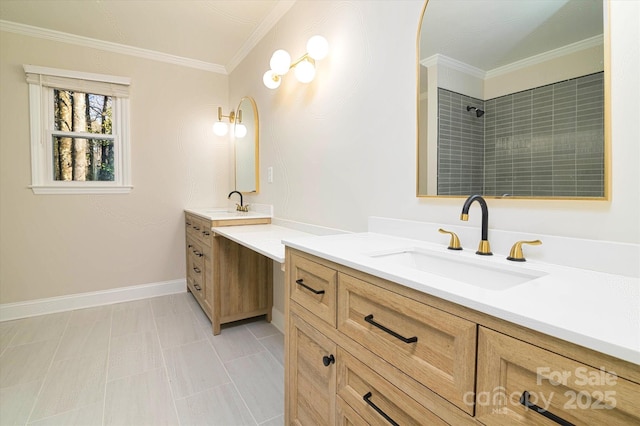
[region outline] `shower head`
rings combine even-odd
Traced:
[[[472,106],[468,106],[466,107],[467,111],[475,110],[477,118],[478,117],[482,117],[483,114],[484,116],[485,111]]]

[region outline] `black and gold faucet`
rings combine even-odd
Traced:
[[[244,212],[248,212],[248,209],[249,205],[245,206],[244,207],[242,193],[236,190],[232,191],[228,194],[228,199],[235,193],[239,194],[240,200],[240,204],[236,204],[236,211]]]
[[[465,200],[460,218],[463,221],[467,221],[469,209],[472,203],[477,200],[480,205],[482,212],[482,219],[481,240],[476,254],[481,255],[492,255],[488,238],[488,209],[487,204],[483,197],[479,195],[472,195]]]

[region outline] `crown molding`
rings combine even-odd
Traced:
[[[227,70],[221,65],[141,48],[120,44],[67,33],[13,22],[4,20],[0,20],[0,31],[8,32],[54,41],[102,50],[171,64],[227,75]]]
[[[486,79],[495,77],[548,61],[554,59],[603,44],[603,39],[602,34],[555,49],[487,71],[481,69],[441,54],[435,54],[420,61],[421,65],[428,67],[436,65],[443,65],[447,67],[482,79]]]
[[[288,11],[295,4],[296,0],[280,0],[273,9],[252,33],[247,40],[229,62],[226,67],[227,72],[229,73],[235,69],[258,43]]]
[[[441,54],[435,54],[420,61],[421,65],[428,67],[436,65],[442,65],[447,67],[467,74],[481,79],[485,79],[486,72],[483,70],[460,61]]]
[[[486,72],[486,78],[491,78],[512,72],[557,58],[600,45],[603,45],[604,41],[602,35],[598,35],[555,49],[518,61],[490,70]]]

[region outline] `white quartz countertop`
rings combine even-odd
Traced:
[[[217,227],[212,228],[213,232],[251,249],[280,263],[285,263],[285,247],[282,242],[283,239],[306,237],[314,235],[309,233],[282,226],[270,224],[263,225],[248,225]]]
[[[640,279],[534,261],[513,262],[505,260],[506,254],[495,253],[491,256],[477,256],[472,250],[449,251],[445,245],[375,233],[362,233],[306,237],[283,233],[279,236],[285,245],[361,271],[520,325],[640,365]],[[531,280],[506,289],[492,290],[391,262],[387,259],[372,257],[374,253],[405,248],[422,249],[436,252],[448,258],[484,264],[538,276]],[[222,228],[215,228],[216,232],[251,235],[248,225],[246,230]],[[259,239],[259,231],[254,238]]]
[[[188,208],[190,209],[185,209],[185,211],[209,220],[229,220],[240,219],[263,218],[268,218],[272,216],[266,213],[251,211],[245,212],[241,212],[230,209],[222,208]]]

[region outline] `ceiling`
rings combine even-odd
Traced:
[[[133,48],[140,53],[158,53],[183,59],[221,73],[230,73],[257,43],[295,2],[294,0],[89,0],[0,0],[0,24],[4,30],[34,32],[38,29],[45,29],[109,43],[119,47],[124,46]],[[62,37],[66,35],[49,32],[47,34]]]
[[[420,58],[424,59],[439,54],[449,57],[484,71],[488,71],[547,52],[563,48],[572,44],[596,37],[602,38],[603,30],[603,4],[601,0],[429,0],[425,11],[420,41]]]

